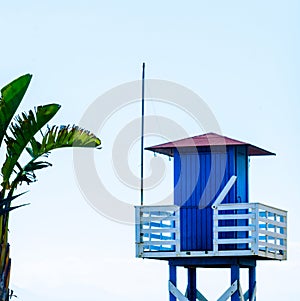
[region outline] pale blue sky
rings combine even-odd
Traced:
[[[289,261],[280,263],[260,263],[258,267],[258,300],[298,300],[299,295],[295,277],[300,267],[299,211],[298,174],[300,163],[298,152],[300,145],[299,101],[300,57],[300,1],[149,1],[56,1],[12,1],[0,4],[0,31],[1,35],[0,80],[1,86],[23,73],[32,73],[34,77],[21,109],[28,109],[38,104],[56,101],[63,105],[55,123],[77,123],[86,108],[100,95],[119,84],[140,79],[142,61],[146,62],[146,76],[176,82],[194,91],[204,99],[215,115],[224,134],[255,144],[277,153],[277,157],[253,159],[251,165],[251,199],[289,210]],[[31,206],[12,213],[10,229],[13,265],[12,282],[21,301],[48,300],[62,301],[97,300],[140,300],[143,293],[143,300],[167,300],[167,264],[134,258],[134,228],[114,223],[102,217],[87,205],[73,176],[72,151],[56,152],[51,156],[54,167],[40,174],[38,183],[32,186],[24,201],[31,201]],[[216,277],[209,271],[201,271],[201,286],[213,298],[218,294],[214,289],[216,278],[221,292],[226,289],[229,278]],[[104,147],[111,134],[107,131],[100,133]],[[187,132],[197,134],[200,130],[187,122]],[[98,169],[101,174],[101,161],[106,153],[100,151]],[[116,123],[114,131],[123,126]],[[122,184],[115,189],[122,191]]]

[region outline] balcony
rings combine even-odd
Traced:
[[[213,214],[213,249],[206,251],[182,251],[180,239],[180,208],[177,206],[135,206],[136,226],[136,256],[142,258],[168,259],[182,257],[247,256],[254,256],[258,259],[286,260],[287,256],[287,212],[276,208],[258,203],[235,203],[231,204],[221,204],[217,206],[212,206]]]

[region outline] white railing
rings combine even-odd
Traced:
[[[141,257],[144,252],[174,252],[180,248],[180,236],[179,213],[179,206],[136,206],[136,251],[137,257]]]
[[[173,257],[232,256],[244,256],[255,255],[275,259],[284,260],[287,256],[287,212],[283,210],[278,209],[258,203],[235,203],[233,204],[220,204],[213,209],[213,250],[204,252],[202,251],[191,251],[189,252],[180,250],[180,211],[178,206],[136,206],[136,253],[137,257]]]
[[[213,210],[214,230],[213,250],[215,254],[222,253],[230,256],[242,251],[250,250],[252,254],[275,259],[286,259],[287,243],[287,212],[279,209],[258,203],[241,203],[237,204],[224,204],[219,206]]]

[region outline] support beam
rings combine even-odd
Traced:
[[[176,269],[176,265],[171,265],[169,261],[169,281],[176,287],[177,278]],[[172,291],[169,291],[169,301],[176,301],[176,297],[170,292]]]
[[[175,296],[175,300],[182,301],[190,301],[173,285],[169,280],[169,291],[171,294]]]
[[[231,267],[231,286],[236,280],[239,288],[240,274],[240,268],[238,264],[233,264]],[[240,301],[239,292],[239,290],[237,290],[231,297],[231,301]]]
[[[236,280],[222,295],[221,297],[216,300],[219,301],[227,301],[229,298],[230,297],[238,290],[238,284]]]
[[[173,258],[169,259],[169,263],[170,262],[174,265],[184,267],[217,268],[230,268],[233,264],[237,264],[242,268],[249,268],[253,266],[255,266],[255,259],[250,256],[246,257],[247,256],[236,257],[224,256],[221,256],[217,257],[181,257]]]
[[[256,301],[256,267],[254,266],[249,268],[249,300],[252,301]]]
[[[208,301],[202,294],[202,293],[197,290],[197,300],[200,301]]]
[[[188,270],[188,300],[191,301],[196,301],[197,296],[196,279],[196,268],[194,267],[189,267]]]

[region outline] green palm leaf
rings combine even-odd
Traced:
[[[9,184],[9,180],[14,170],[18,163],[18,160],[24,150],[30,141],[34,139],[34,137],[42,128],[45,125],[50,121],[60,108],[60,105],[54,104],[42,106],[37,107],[35,114],[30,110],[28,114],[23,113],[21,116],[17,116],[14,123],[10,125],[10,130],[13,136],[14,137],[6,137],[5,141],[7,145],[7,150],[6,159],[2,167],[2,171],[3,179],[2,185],[4,189],[8,189],[10,185]]]
[[[31,142],[30,140],[31,148],[27,148],[27,150],[32,157],[34,159],[46,154],[51,151],[58,148],[71,147],[88,147],[92,148],[99,147],[101,143],[100,139],[90,132],[81,128],[77,126],[54,126],[49,129],[43,137],[42,142],[38,143],[34,138]]]
[[[22,207],[29,205],[29,203],[25,204],[23,204],[15,206],[6,207],[4,208],[0,208],[0,216],[8,213],[11,211],[16,209]]]
[[[1,146],[4,136],[9,125],[16,111],[19,106],[28,87],[32,77],[30,74],[26,74],[13,81],[1,89],[0,108],[0,146]]]
[[[35,161],[39,158],[43,156],[48,156],[49,152],[55,149],[69,147],[84,147],[93,148],[98,147],[101,143],[100,139],[93,134],[88,131],[76,126],[54,126],[51,128],[49,128],[47,132],[43,136],[41,144],[33,137],[30,141],[29,145],[26,149],[32,158],[23,168],[17,162],[16,165],[19,170],[15,178],[10,186],[10,189],[13,190],[16,186],[25,182],[29,184],[36,181],[35,171],[45,168],[53,165],[46,161]]]
[[[11,203],[11,201],[12,201],[18,197],[28,192],[24,192],[19,194],[18,194],[14,196],[8,197],[2,200],[0,200],[0,208],[2,208],[3,206],[7,206],[6,205]]]

